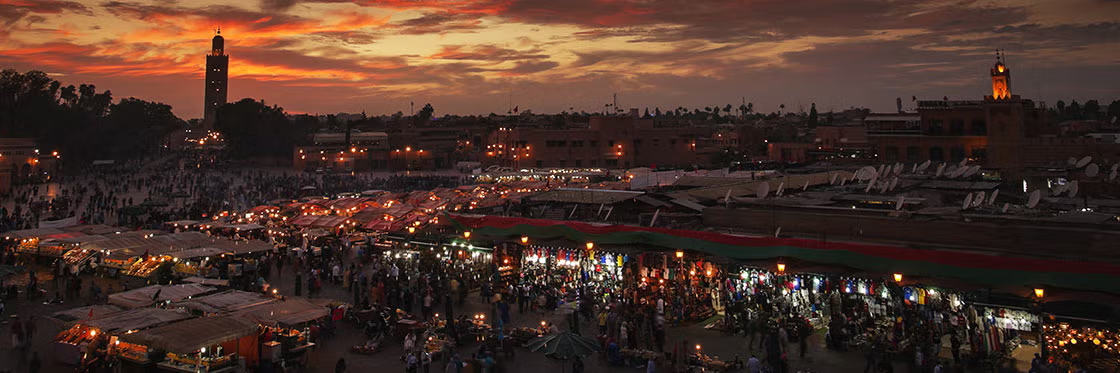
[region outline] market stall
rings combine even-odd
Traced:
[[[307,350],[315,346],[311,327],[315,322],[325,319],[330,313],[326,306],[315,304],[303,298],[289,298],[283,300],[241,309],[231,314],[232,317],[257,324],[264,328],[263,334],[271,337],[263,338],[262,359],[273,361],[302,358]]]
[[[160,370],[175,372],[230,372],[241,371],[247,366],[256,366],[258,353],[258,326],[254,323],[229,316],[218,316],[193,319],[121,336],[120,340],[124,343],[142,347],[147,353],[147,358],[155,363]]]
[[[52,354],[58,361],[70,364],[78,364],[84,355],[94,356],[96,351],[104,347],[109,338],[153,327],[187,319],[191,317],[187,312],[179,310],[170,310],[154,308],[143,308],[98,314],[96,309],[88,308],[86,318],[76,319],[73,325],[59,333],[55,338]],[[59,318],[72,318],[77,315],[62,313]]]

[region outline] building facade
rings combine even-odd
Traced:
[[[388,136],[385,132],[360,132],[352,131],[348,136],[345,132],[323,133],[317,133],[310,136],[311,144],[296,147],[293,156],[293,165],[296,170],[303,171],[331,171],[335,172],[366,171],[386,168],[388,164],[389,141]]]
[[[0,195],[10,195],[15,184],[34,183],[46,182],[58,174],[61,157],[56,151],[48,152],[41,152],[34,139],[26,138],[0,138]]]
[[[216,119],[215,117],[218,107],[227,103],[228,95],[228,77],[229,57],[224,51],[224,39],[220,34],[220,28],[212,40],[212,48],[210,52],[206,57],[206,61],[203,126],[207,129],[212,129]]]
[[[532,127],[500,128],[488,136],[482,163],[486,165],[497,165],[514,168],[604,168],[613,169],[643,167],[689,167],[693,165],[708,163],[707,154],[697,151],[697,140],[707,136],[711,129],[698,127],[655,127],[653,119],[640,119],[632,116],[593,116],[587,125],[562,128],[540,128]]]

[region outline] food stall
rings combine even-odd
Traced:
[[[314,322],[324,319],[330,315],[327,306],[318,305],[302,298],[289,298],[283,300],[241,309],[230,315],[244,321],[252,322],[264,328],[263,334],[271,335],[273,340],[262,340],[262,360],[273,361],[302,359],[307,351],[315,345],[310,326]]]
[[[87,307],[87,318],[76,321],[73,325],[59,333],[55,338],[52,354],[58,361],[70,364],[78,364],[81,360],[83,355],[89,350],[88,346],[97,338],[107,336],[111,339],[117,336],[165,324],[187,319],[191,317],[187,312],[179,310],[171,310],[152,308],[143,308],[98,314],[96,309]],[[71,312],[60,315],[60,319],[73,317],[73,309]]]
[[[204,273],[205,269],[209,267],[209,263],[216,257],[220,257],[227,254],[234,254],[230,251],[212,247],[202,247],[170,252],[165,254],[175,263],[173,269],[175,274],[182,277],[203,276],[207,276],[209,273]]]
[[[125,343],[138,346],[147,351],[147,358],[163,371],[174,372],[228,372],[243,371],[246,366],[256,366],[258,353],[257,324],[230,316],[217,316],[215,317],[197,318],[138,332],[120,336],[120,340]]]

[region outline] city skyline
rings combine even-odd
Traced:
[[[230,102],[245,97],[263,99],[295,113],[369,112],[376,115],[409,110],[409,102],[433,104],[438,115],[502,113],[514,106],[539,112],[600,111],[616,92],[623,107],[702,107],[751,101],[758,112],[776,111],[781,103],[791,112],[815,102],[823,112],[852,106],[893,111],[896,97],[978,99],[990,91],[984,69],[994,61],[994,48],[1007,49],[1009,62],[1017,71],[1011,90],[1025,97],[1044,101],[1097,99],[1108,102],[1117,98],[1120,79],[1118,46],[1120,3],[1100,0],[924,3],[867,0],[845,4],[723,1],[695,4],[672,1],[613,2],[576,1],[542,5],[515,1],[400,1],[266,0],[257,2],[47,1],[0,0],[0,47],[5,49],[0,65],[21,70],[39,69],[66,84],[90,82],[120,98],[132,96],[169,103],[181,118],[200,118],[205,57],[214,29],[221,26],[230,58]]]

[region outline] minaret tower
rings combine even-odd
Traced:
[[[229,56],[224,53],[224,39],[220,34],[220,28],[217,28],[216,34],[212,40],[212,49],[206,57],[206,64],[204,102],[205,106],[204,111],[203,124],[205,128],[212,129],[214,125],[217,108],[227,103],[228,74]]]
[[[992,100],[1006,100],[1011,99],[1010,82],[1010,71],[1004,62],[1004,53],[1000,50],[996,50],[996,62],[991,70],[992,89],[993,91]]]

